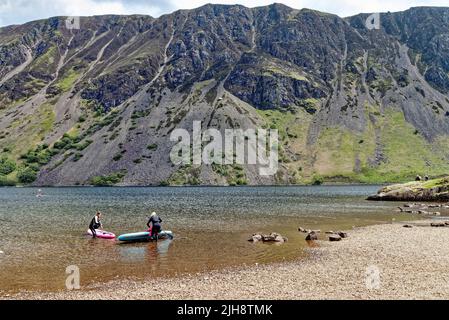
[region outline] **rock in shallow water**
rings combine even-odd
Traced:
[[[318,237],[316,233],[314,232],[312,232],[308,234],[305,240],[308,241],[313,241],[318,240]]]
[[[442,222],[437,222],[439,223],[431,223],[431,227],[445,227],[447,226],[446,223]]]
[[[247,241],[253,242],[257,242],[262,240],[262,236],[259,234],[255,234]]]
[[[269,235],[259,234],[253,234],[252,237],[247,241],[254,242],[260,242],[258,241],[267,242],[272,242],[283,243],[287,241],[288,241],[288,239],[279,234],[273,232]]]
[[[343,240],[342,239],[342,237],[336,234],[334,235],[330,235],[329,237],[329,241],[334,242]]]
[[[336,233],[338,235],[342,238],[348,238],[348,234],[344,232],[340,231]]]
[[[279,235],[273,240],[276,242],[280,243],[284,243],[286,241],[285,238],[280,235]]]

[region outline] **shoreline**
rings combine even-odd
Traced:
[[[0,295],[0,299],[42,299],[46,300],[87,299],[91,300],[112,299],[141,299],[145,300],[166,299],[172,300],[185,299],[201,300],[210,299],[230,300],[245,299],[255,300],[272,299],[340,299],[449,299],[449,245],[449,227],[436,228],[429,225],[436,220],[418,220],[409,222],[375,225],[359,228],[349,231],[349,237],[339,242],[317,241],[314,247],[306,249],[307,254],[305,258],[291,262],[283,262],[265,265],[257,265],[245,266],[176,277],[139,280],[116,280],[87,287],[80,291],[38,292],[24,292],[8,296]],[[373,278],[374,271],[379,272],[379,278]],[[413,225],[413,228],[403,228],[404,224]]]
[[[275,187],[316,187],[325,186],[329,187],[338,186],[388,186],[394,182],[365,183],[355,181],[353,182],[325,182],[321,184],[263,184],[253,185],[249,184],[245,185],[207,185],[203,184],[197,185],[122,185],[118,184],[116,185],[31,185],[0,185],[0,188],[10,188],[31,189],[46,188],[44,189],[71,188],[193,188],[191,187],[198,188],[239,188],[250,187],[254,188]]]

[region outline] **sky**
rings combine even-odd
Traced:
[[[198,7],[207,3],[234,4],[239,4],[251,7],[268,5],[274,2],[282,3],[297,9],[308,8],[335,14],[345,17],[363,12],[367,13],[405,10],[413,6],[449,6],[449,0],[273,0],[269,1],[261,0],[185,0],[181,1],[177,0],[0,0],[0,26],[23,23],[53,16],[85,16],[109,14],[147,14],[155,17],[181,9],[189,9]]]

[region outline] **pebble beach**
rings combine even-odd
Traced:
[[[328,242],[323,233],[318,241],[311,242],[306,258],[293,262],[246,266],[239,268],[167,278],[149,279],[141,281],[119,280],[88,287],[83,287],[77,291],[41,292],[24,292],[14,295],[0,294],[1,299],[42,299],[46,300],[85,299],[93,300],[130,299],[134,300],[171,299],[192,299],[196,300],[211,299],[367,299],[449,299],[449,227],[430,227],[433,221],[421,220],[407,223],[412,228],[404,228],[405,223],[383,224],[349,230],[349,237],[338,242]]]

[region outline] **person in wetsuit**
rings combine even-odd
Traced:
[[[162,219],[154,212],[153,212],[150,217],[148,222],[147,225],[150,231],[150,235],[152,238],[155,234],[157,236],[161,230],[161,225]]]
[[[101,218],[102,213],[99,211],[97,211],[95,216],[92,219],[90,223],[89,228],[91,230],[93,238],[96,238],[96,229],[98,229],[102,227]]]

